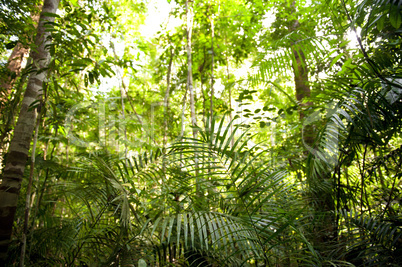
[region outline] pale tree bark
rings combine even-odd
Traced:
[[[214,27],[213,14],[210,18],[211,22],[211,86],[210,105],[210,112],[211,120],[212,122],[213,114],[213,107],[214,89],[214,42]]]
[[[167,80],[165,96],[164,101],[165,114],[164,123],[164,127],[165,129],[163,139],[163,148],[166,148],[167,143],[168,123],[169,102],[170,94],[170,84],[171,74],[173,59],[174,53],[173,55],[173,50],[174,49],[170,48],[170,56],[168,68],[167,73]]]
[[[124,154],[125,163],[127,164],[128,149],[127,145],[128,141],[127,134],[127,129],[125,125],[126,121],[125,108],[125,104],[124,100],[126,96],[125,95],[125,91],[124,93],[126,87],[124,82],[124,78],[120,71],[120,67],[117,68],[117,73],[121,82],[120,84],[119,82],[120,93],[120,97],[122,108],[121,114],[122,116],[123,122],[124,142],[125,140],[124,147],[125,147]],[[113,42],[110,42],[110,45],[113,51],[114,57],[116,61],[118,60],[118,56]]]
[[[196,122],[195,101],[195,94],[193,85],[192,52],[192,44],[191,40],[192,36],[193,16],[192,8],[189,5],[189,1],[187,0],[186,3],[186,17],[187,21],[186,26],[187,51],[188,74],[187,75],[187,86],[190,96],[190,101],[191,121],[193,137],[195,140],[197,137],[197,129],[195,128],[197,121]],[[196,151],[194,154],[195,165],[196,187],[196,194],[199,198],[202,196],[199,177],[198,176],[198,154]]]
[[[193,137],[197,139],[197,131],[194,127],[196,124],[195,101],[195,96],[193,84],[192,63],[192,41],[191,43],[192,34],[193,16],[191,7],[189,5],[189,1],[186,1],[186,8],[187,28],[186,32],[187,44],[187,58],[188,68],[187,83],[187,87],[189,91],[190,97],[191,123],[193,127]]]
[[[19,194],[26,164],[36,120],[37,113],[32,106],[36,101],[40,101],[42,97],[43,84],[47,78],[48,68],[50,60],[50,53],[47,47],[51,44],[50,33],[46,31],[46,23],[50,22],[54,22],[55,16],[48,16],[49,13],[56,13],[59,4],[59,0],[45,0],[42,10],[35,40],[35,47],[31,52],[31,56],[33,63],[33,71],[29,78],[24,96],[22,102],[18,120],[14,130],[14,136],[10,143],[9,152],[6,160],[1,182],[0,187],[0,263],[3,265],[7,257],[7,252],[10,242],[12,232],[12,228],[18,201]]]
[[[29,225],[29,220],[31,205],[31,195],[33,179],[35,166],[36,145],[37,143],[39,130],[40,120],[40,113],[39,115],[36,122],[34,137],[31,154],[31,158],[30,171],[27,189],[26,196],[24,219],[24,223],[23,234],[21,244],[22,242],[21,247],[20,262],[19,266],[22,267],[24,266],[26,251],[27,237],[29,229],[28,227]]]
[[[204,71],[204,66],[206,63],[206,53],[205,48],[204,46],[203,57],[203,63],[198,67],[198,71],[200,75],[200,90],[202,95],[203,101],[202,116],[202,120],[205,128],[207,128],[206,119],[207,113],[206,108],[206,104],[207,100],[206,93],[204,89],[204,74],[203,69]]]
[[[228,89],[229,113],[229,118],[231,123],[233,120],[232,109],[232,88],[230,76],[231,78],[231,76],[229,68],[229,51],[227,50],[225,54],[226,64],[227,85]],[[225,33],[224,37],[225,45],[226,47],[228,45],[227,40],[227,35]],[[230,124],[230,136],[232,135],[233,131],[233,123]],[[231,144],[233,147],[234,143],[234,138],[231,138]]]

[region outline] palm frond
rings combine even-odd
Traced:
[[[352,262],[360,263],[366,266],[383,266],[387,265],[392,266],[396,266],[401,262],[402,242],[402,230],[399,219],[398,223],[385,221],[365,214],[360,214],[356,212],[343,210],[339,212],[345,220],[348,228],[348,233],[350,237],[347,243],[349,249],[346,252],[346,258],[352,258]]]

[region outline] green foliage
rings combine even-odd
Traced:
[[[369,216],[369,215],[354,213],[355,212],[340,211],[341,215],[345,218],[347,228],[347,239],[346,244],[348,249],[345,255],[354,265],[375,266],[383,265],[394,266],[398,266],[401,260],[401,242],[400,240],[402,236],[401,219],[399,218],[392,221],[384,221],[379,218]]]
[[[235,266],[258,261],[267,262],[281,258],[279,246],[285,245],[280,237],[289,230],[299,212],[296,207],[291,214],[289,209],[293,204],[283,201],[294,199],[292,187],[285,183],[286,172],[274,170],[264,164],[263,152],[258,151],[258,147],[247,148],[250,139],[245,137],[246,133],[241,133],[237,139],[235,133],[223,128],[223,118],[219,124],[212,119],[208,130],[199,129],[200,139],[187,139],[172,145],[167,153],[158,152],[121,160],[108,154],[95,154],[86,156],[65,174],[55,172],[55,180],[47,185],[42,201],[50,197],[55,201],[60,198],[62,205],[53,206],[53,215],[49,217],[40,210],[34,223],[46,220],[46,225],[38,225],[32,236],[31,264],[40,264],[44,260],[42,251],[46,251],[48,259],[67,264],[103,264],[142,258],[151,265],[158,263],[164,266],[166,259],[186,261],[190,264],[202,261],[206,264],[230,264]],[[40,243],[41,238],[47,235],[47,242]],[[104,255],[94,258],[90,255]],[[234,146],[229,145],[234,139]],[[62,252],[63,258],[57,256]]]
[[[185,45],[185,1],[172,2],[170,18],[183,21],[174,29],[165,24],[155,38],[145,38],[139,33],[150,6],[142,1],[90,1],[64,1],[54,23],[47,28],[52,34],[50,74],[44,85],[33,179],[33,193],[28,225],[26,264],[34,266],[60,265],[73,266],[324,266],[397,266],[401,259],[401,124],[402,120],[401,33],[402,17],[399,2],[390,0],[334,1],[193,1],[194,14],[192,58],[197,118],[197,138],[190,138],[188,92],[185,83],[188,67]],[[18,41],[28,45],[35,29],[30,17],[36,2],[3,1],[0,7],[14,12],[0,12],[0,52],[3,60]],[[1,117],[2,153],[6,151],[27,76],[31,70],[29,63],[14,86],[12,94],[1,100],[7,110]],[[25,197],[20,197],[14,235],[9,255],[9,264],[17,264],[20,253],[24,217]],[[295,79],[300,68],[306,71],[303,82],[311,88],[311,94],[298,101],[295,94]],[[215,118],[208,117],[212,99]],[[350,39],[351,33],[357,37],[356,47]],[[25,195],[28,182],[24,181],[22,189]]]
[[[34,37],[35,28],[32,21],[32,14],[35,14],[39,12],[38,7],[40,1],[35,0],[27,1],[12,1],[4,0],[6,1],[1,1],[0,6],[2,12],[0,12],[0,39],[1,43],[0,52],[3,53],[5,49],[12,49],[16,45],[17,41],[21,42],[24,46],[30,45],[32,41],[31,39],[33,35]]]

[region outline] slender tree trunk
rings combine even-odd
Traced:
[[[123,95],[126,99],[127,98],[128,102],[130,105],[136,118],[139,123],[143,128],[148,138],[156,144],[156,142],[152,135],[149,131],[145,126],[141,118],[137,112],[135,108],[133,100],[129,94],[128,91],[128,85],[125,84],[123,77],[120,73],[119,71],[118,71],[121,78],[120,89],[121,95],[121,99],[123,119],[125,118],[125,107],[123,99]],[[111,43],[114,54],[115,59],[117,59],[117,55],[113,44]],[[124,132],[125,140],[128,142],[127,134],[125,128]],[[125,146],[125,153],[127,157],[128,150],[126,144]]]
[[[228,56],[229,52],[227,50],[225,54],[226,64],[227,80],[228,94],[229,100],[228,98],[229,104],[229,118],[231,122],[233,120],[232,107],[232,86],[230,78],[229,62],[229,58]],[[230,135],[232,135],[233,131],[233,123],[231,123],[230,126]],[[224,39],[225,41],[225,46],[227,46],[227,37],[226,34]],[[234,138],[232,138],[231,140],[231,144],[233,147],[234,143]]]
[[[20,267],[23,267],[24,265],[26,251],[27,237],[29,229],[29,218],[31,206],[31,195],[33,179],[34,174],[35,164],[36,144],[37,144],[40,121],[41,114],[39,114],[39,115],[36,122],[35,131],[32,149],[31,156],[30,173],[29,178],[26,195],[26,202],[25,206],[23,235],[22,239],[20,262]]]
[[[125,124],[126,122],[125,109],[125,105],[124,101],[125,95],[124,96],[123,86],[120,86],[120,92],[122,109],[122,113],[124,137],[125,142],[124,145],[124,154],[126,163],[127,163],[128,149],[127,144],[128,140],[127,135],[127,129]],[[123,84],[123,77],[121,77],[122,82]]]
[[[125,87],[123,79],[123,75],[120,72],[120,68],[118,68],[117,71],[119,77],[121,81],[121,83],[119,83],[120,90],[120,94],[122,109],[121,113],[123,121],[124,142],[124,146],[125,150],[124,149],[125,162],[127,165],[127,161],[128,149],[127,144],[128,140],[127,135],[127,130],[125,124],[126,123],[125,120],[126,119],[125,112],[125,101],[124,103],[125,94],[124,89]],[[111,41],[110,44],[112,48],[115,60],[118,60],[118,58],[114,44]]]
[[[207,100],[206,93],[204,90],[204,67],[206,63],[206,55],[205,48],[204,46],[203,53],[203,62],[198,68],[198,69],[200,76],[200,88],[203,100],[202,116],[202,120],[205,128],[207,128],[206,117],[207,116],[206,105]]]
[[[187,87],[189,91],[190,97],[191,124],[192,126],[193,138],[196,139],[197,137],[197,129],[195,128],[197,121],[196,122],[195,101],[195,94],[193,86],[192,53],[192,44],[191,40],[192,36],[193,16],[191,7],[189,5],[189,1],[187,0],[186,3],[186,9],[187,27],[186,31],[187,43],[187,56],[188,66],[187,83]],[[201,196],[201,192],[200,181],[198,175],[198,154],[196,151],[194,154],[195,165],[196,187],[196,195]]]
[[[202,120],[205,128],[207,127],[206,122],[206,103],[207,99],[204,90],[203,75],[200,71],[200,88],[203,100],[202,116]]]
[[[170,52],[170,56],[168,68],[167,73],[167,81],[165,97],[164,102],[165,112],[164,127],[165,129],[163,139],[163,147],[165,148],[167,143],[168,123],[168,116],[169,106],[170,88],[170,84],[171,72],[173,60],[173,50],[171,47]]]
[[[14,220],[20,190],[33,132],[36,120],[36,111],[32,108],[32,104],[41,99],[43,84],[47,76],[47,70],[50,60],[50,53],[47,47],[51,44],[50,37],[50,33],[46,31],[46,22],[54,22],[55,17],[46,15],[50,13],[56,13],[59,4],[59,0],[45,0],[44,3],[35,39],[35,49],[32,50],[31,55],[34,70],[29,78],[25,94],[23,99],[18,121],[14,130],[14,136],[10,143],[9,151],[4,170],[0,187],[0,264],[5,262],[12,232],[12,228]]]
[[[185,114],[187,98],[187,88],[183,97],[182,102],[182,109],[180,117],[181,118],[180,135],[180,141],[183,138],[185,129],[185,121],[184,123],[185,118]],[[180,156],[182,155],[181,153]]]
[[[211,86],[210,106],[210,112],[211,120],[212,122],[213,114],[213,107],[214,89],[214,42],[214,27],[213,14],[210,19],[211,21]]]
[[[189,1],[186,1],[186,5],[187,27],[186,33],[187,39],[187,57],[188,65],[187,86],[189,91],[190,97],[191,123],[193,127],[193,137],[197,139],[197,131],[194,127],[196,124],[195,101],[195,95],[193,86],[192,61],[192,41],[191,43],[192,34],[193,16],[191,7],[189,5]]]

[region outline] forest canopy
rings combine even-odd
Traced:
[[[402,261],[402,126],[402,0],[285,0],[275,1],[251,0],[1,0],[0,8],[0,266],[383,266],[399,266]]]

